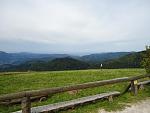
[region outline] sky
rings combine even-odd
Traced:
[[[21,52],[44,53],[59,53],[76,54],[97,53],[106,52],[129,51],[140,51],[145,49],[145,46],[150,44],[150,0],[0,0],[0,51],[13,52]]]

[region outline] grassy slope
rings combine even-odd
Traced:
[[[142,69],[117,69],[113,70],[109,69],[110,70],[90,70],[72,71],[42,72],[37,72],[17,73],[1,73],[0,76],[0,95],[10,93],[21,91],[34,89],[38,89],[52,87],[56,87],[70,85],[81,83],[89,82],[93,81],[110,79],[114,78],[130,76],[134,76],[143,74],[146,72]],[[89,112],[95,113],[101,107],[106,109],[107,110],[115,110],[119,108],[121,108],[125,105],[122,103],[131,102],[132,102],[136,100],[142,99],[146,97],[150,96],[150,86],[143,91],[140,91],[138,95],[139,96],[134,97],[128,93],[115,99],[116,100],[112,103],[114,104],[107,102],[109,101],[104,101],[98,102],[94,104],[89,104],[85,106],[79,107],[73,110],[65,111],[64,112],[80,113]],[[85,96],[104,92],[118,90],[116,91],[121,91],[121,92],[127,87],[128,83],[123,83],[119,84],[111,85],[106,86],[89,89],[79,91],[77,94],[71,95],[67,93],[68,92],[54,95],[46,101],[41,103],[33,103],[32,105],[34,106],[41,105],[63,101],[81,97]],[[0,112],[5,113],[6,111],[6,113],[20,109],[20,106],[12,106],[10,107],[0,106]]]

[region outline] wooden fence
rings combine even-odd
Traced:
[[[21,101],[22,108],[22,112],[25,113],[30,113],[31,111],[31,97],[46,95],[54,94],[68,91],[77,90],[83,89],[96,87],[112,84],[124,82],[131,82],[131,90],[135,96],[137,93],[137,89],[138,91],[137,84],[137,80],[140,79],[148,77],[150,77],[150,75],[148,74],[144,75],[143,75],[131,77],[115,78],[115,79],[99,81],[86,83],[69,86],[59,87],[54,88],[50,88],[39,90],[26,91],[22,92],[9,94],[1,95],[0,97],[0,101],[5,101],[9,100],[22,98],[22,103]]]

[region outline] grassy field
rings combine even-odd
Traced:
[[[145,70],[143,69],[106,69],[104,70],[91,70],[65,71],[45,72],[28,72],[8,73],[0,73],[0,95],[17,92],[22,91],[39,89],[46,88],[54,87],[58,87],[77,84],[80,83],[90,82],[94,81],[110,79],[114,78],[123,77],[135,76],[145,74]],[[121,109],[128,103],[134,102],[143,99],[145,99],[150,96],[150,88],[148,85],[144,90],[140,91],[139,92],[137,96],[134,96],[129,93],[127,93],[117,98],[112,102],[111,103],[107,101],[99,101],[94,104],[90,104],[80,107],[74,108],[76,109],[65,111],[61,111],[64,113],[97,113],[97,111],[101,108],[103,108],[108,111]],[[109,91],[113,91],[117,90],[118,91],[123,92],[126,87],[127,87],[128,83],[118,83],[120,84],[111,85],[100,87],[82,90],[81,90],[76,94],[70,94],[67,92],[59,94],[54,95],[46,101],[42,102],[34,103],[32,103],[32,106],[43,105],[58,102],[77,98],[81,97],[100,93]],[[18,110],[20,109],[20,105],[16,105],[12,106],[8,106],[10,107],[4,106],[0,106],[0,113],[7,113]]]

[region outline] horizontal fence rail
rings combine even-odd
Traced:
[[[25,91],[17,93],[8,94],[2,95],[0,97],[0,101],[3,101],[8,100],[21,98],[26,97],[31,97],[36,96],[47,95],[59,93],[68,91],[77,90],[83,89],[96,87],[101,86],[112,84],[124,82],[127,82],[136,80],[148,77],[150,77],[150,74],[145,74],[147,75],[143,75],[132,77],[126,77],[113,79],[109,80],[105,80],[101,81],[91,82],[80,84],[68,86],[60,87],[52,88],[48,88],[40,90]]]

